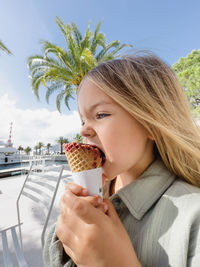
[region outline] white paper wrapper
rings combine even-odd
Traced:
[[[102,197],[102,168],[95,168],[97,169],[85,170],[87,171],[76,172],[72,173],[72,175],[74,182],[75,183],[87,189],[89,193],[89,195],[98,195]]]

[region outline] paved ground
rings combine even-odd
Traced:
[[[32,201],[26,198],[22,199],[20,206],[22,211],[22,219],[23,223],[22,227],[23,239],[24,254],[29,266],[32,267],[43,267],[42,256],[42,251],[41,242],[40,238],[45,216],[42,209],[38,205]],[[0,180],[0,229],[4,228],[17,223],[16,201],[24,180],[26,176],[12,176],[14,177],[2,178]],[[58,213],[58,203],[63,191],[66,180],[65,181],[61,181],[53,210],[52,215],[50,219],[49,225],[53,224],[56,220]],[[4,266],[3,262],[2,245],[0,241],[0,266],[3,267]],[[15,261],[15,257],[13,252],[13,261],[15,262],[14,266],[18,266]]]

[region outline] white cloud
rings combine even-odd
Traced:
[[[78,112],[74,111],[68,115],[61,114],[57,111],[50,111],[44,108],[42,109],[37,109],[33,110],[29,109],[23,109],[17,108],[14,100],[9,98],[7,94],[3,94],[5,95],[0,96],[0,137],[3,141],[7,141],[9,135],[9,131],[10,123],[13,122],[13,127],[12,140],[16,148],[20,145],[24,147],[29,146],[33,147],[39,142],[55,144],[57,139],[61,136],[71,138],[80,131],[81,124]]]

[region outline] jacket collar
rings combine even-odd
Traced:
[[[130,212],[137,220],[141,220],[145,214],[153,205],[164,193],[167,189],[173,182],[175,179],[175,175],[170,172],[163,163],[161,159],[158,159],[153,162],[143,174],[136,180],[126,186],[117,192],[117,193],[110,197],[112,201],[118,198],[120,198],[125,205],[126,205]]]

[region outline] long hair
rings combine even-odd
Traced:
[[[155,147],[159,155],[162,159],[167,168],[177,176],[196,186],[200,187],[200,136],[198,128],[193,120],[187,100],[182,88],[179,83],[174,73],[167,64],[153,54],[137,54],[130,56],[123,56],[122,58],[104,62],[99,65],[87,74],[82,82],[86,79],[90,80],[127,111],[146,128],[155,141]]]

